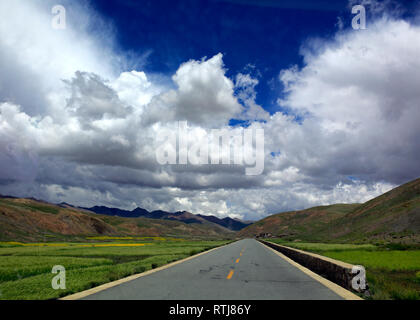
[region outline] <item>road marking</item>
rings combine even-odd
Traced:
[[[240,259],[239,257],[237,260],[236,258],[236,263],[238,263]]]
[[[111,282],[83,291],[60,298],[57,300],[77,300],[96,293],[110,288],[121,284],[127,282],[134,280],[138,278],[143,277],[156,272],[169,268],[181,263],[191,260],[200,256],[219,249],[229,245],[233,243],[233,242],[226,244],[194,255],[154,269],[130,276]]]
[[[334,292],[338,295],[347,300],[364,300],[358,296],[350,291],[345,289],[342,287],[326,279],[315,273],[309,269],[299,264],[293,260],[283,254],[264,244],[260,242],[259,243],[279,256],[306,274],[319,282]]]
[[[231,269],[226,279],[230,280],[232,277],[234,273],[234,271],[235,270]]]

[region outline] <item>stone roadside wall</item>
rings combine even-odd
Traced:
[[[269,241],[259,240],[261,242],[279,252],[303,266],[346,289],[356,292],[352,287],[352,280],[355,275],[352,272],[353,265],[316,254],[292,248],[270,242]]]

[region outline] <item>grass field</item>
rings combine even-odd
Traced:
[[[372,299],[380,300],[385,299],[401,299],[420,300],[420,250],[413,247],[400,246],[382,247],[368,244],[364,245],[344,244],[308,243],[294,242],[285,242],[279,239],[270,239],[270,241],[299,249],[314,252],[335,259],[357,265],[363,265],[366,269],[367,278]]]
[[[137,273],[143,272],[227,243],[226,241],[196,241],[177,239],[154,238],[150,237],[140,242],[136,239],[118,238],[114,239],[107,237],[107,242],[81,243],[34,243],[0,242],[0,300],[29,299],[53,299],[84,290]],[[66,289],[56,291],[52,287],[51,282],[55,274],[51,273],[53,265],[63,265],[66,270]]]

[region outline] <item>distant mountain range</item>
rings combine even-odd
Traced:
[[[406,243],[420,243],[420,178],[396,188],[363,204],[337,204],[275,214],[253,223],[246,222],[230,218],[221,218],[191,213],[186,211],[170,212],[158,210],[150,212],[139,207],[131,211],[101,206],[89,208],[81,208],[65,203],[57,205],[31,198],[17,198],[0,195],[0,241],[66,241],[70,239],[86,240],[86,236],[104,235],[109,236],[161,236],[210,239],[263,236],[275,236],[291,241],[330,242],[369,243],[393,242]]]
[[[158,219],[180,221],[189,224],[195,223],[202,224],[206,222],[213,223],[233,231],[239,231],[252,223],[243,222],[237,219],[233,219],[228,217],[221,219],[215,216],[210,216],[198,214],[196,215],[186,211],[169,212],[160,210],[150,212],[145,209],[139,207],[131,211],[103,206],[95,206],[88,208],[79,208],[82,209],[91,211],[98,214],[128,218],[140,218]],[[66,203],[58,204],[63,207],[72,206]]]
[[[178,213],[170,213],[162,211],[156,211],[152,213],[138,209],[131,211],[126,211],[114,208],[96,207],[95,210],[103,213],[98,213],[85,209],[76,207],[66,203],[62,203],[58,205],[35,199],[0,196],[0,241],[22,241],[26,242],[41,241],[86,241],[86,237],[97,236],[166,237],[172,237],[192,239],[231,239],[235,237],[236,232],[218,224],[208,221],[203,217],[186,212]],[[229,220],[228,222],[220,221],[232,227],[233,222]],[[131,217],[119,216],[119,214]]]

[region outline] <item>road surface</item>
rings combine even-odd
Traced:
[[[319,299],[337,300],[343,298],[272,251],[257,241],[252,239],[241,240],[168,268],[104,290],[85,297],[82,299],[91,300],[101,299],[116,300],[122,299],[135,300],[145,300],[149,299],[158,300],[238,300]]]

